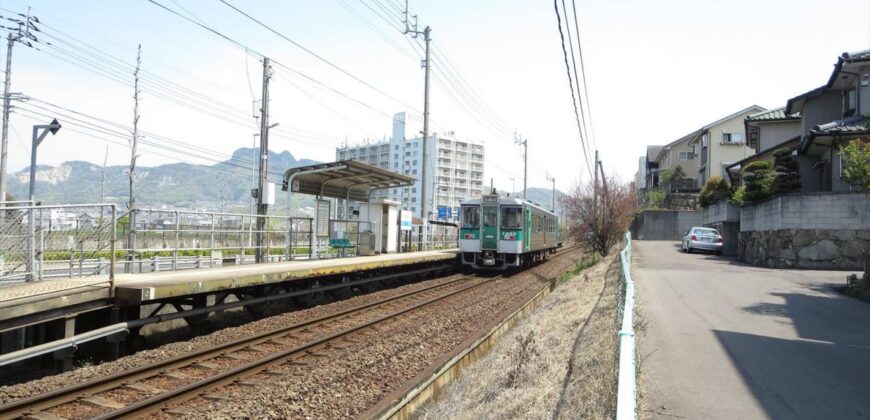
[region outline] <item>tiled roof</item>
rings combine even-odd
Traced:
[[[839,120],[833,121],[828,123],[815,126],[812,131],[818,134],[841,134],[866,132],[870,131],[870,118],[864,116],[858,115]]]
[[[791,115],[785,115],[785,107],[781,107],[774,109],[764,111],[749,115],[746,119],[749,121],[768,121],[775,120],[796,119],[800,119],[800,113],[796,113]]]
[[[842,59],[850,61],[867,59],[870,58],[870,50],[865,50],[851,53],[842,53]]]

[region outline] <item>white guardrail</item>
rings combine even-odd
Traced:
[[[632,256],[631,235],[628,231],[625,236],[626,243],[625,247],[620,253],[622,275],[625,280],[625,294],[621,329],[618,333],[619,339],[619,365],[616,420],[632,420],[637,418],[636,409],[637,403],[636,394],[637,390],[636,379],[635,334],[633,327],[634,295],[634,285],[631,275],[631,262]]]

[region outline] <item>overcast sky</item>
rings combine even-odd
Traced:
[[[709,122],[753,104],[770,108],[781,106],[790,97],[824,84],[839,54],[870,47],[870,11],[867,0],[687,1],[577,1],[596,142],[606,169],[629,181],[647,144],[665,144]],[[101,54],[107,53],[133,65],[138,42],[142,46],[141,130],[197,146],[175,146],[173,151],[144,145],[139,165],[184,161],[210,164],[210,159],[226,157],[238,147],[250,147],[256,129],[251,101],[260,96],[262,67],[257,56],[144,0],[1,1],[2,15],[31,10],[41,21],[41,52],[17,44],[14,50],[12,91],[105,120],[104,127],[132,126],[132,73]],[[377,91],[320,62],[287,41],[267,31],[216,0],[154,0],[194,18],[278,62],[272,81],[271,120],[280,124],[271,140],[272,151],[290,150],[296,157],[333,161],[336,146],[389,135],[392,113],[422,110],[423,75],[417,51],[399,30],[398,0],[229,1],[383,93]],[[485,141],[487,147],[486,178],[493,177],[498,186],[509,190],[513,176],[519,189],[522,177],[521,149],[513,144],[513,129],[529,140],[529,186],[548,186],[546,172],[556,177],[557,188],[567,189],[585,173],[552,1],[412,0],[409,6],[422,25],[431,25],[436,67],[453,63],[484,105],[455,102],[437,79],[433,83],[431,114],[435,131],[455,131],[459,137]],[[55,165],[69,159],[101,163],[108,143],[110,165],[129,162],[129,150],[115,133],[74,126],[76,115],[66,110],[66,129],[42,143],[38,163]],[[51,106],[31,100],[11,117],[10,168],[17,171],[29,164],[30,131],[38,112],[53,115]],[[293,71],[315,78],[321,86]],[[146,136],[153,143],[170,141]]]

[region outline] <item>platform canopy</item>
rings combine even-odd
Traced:
[[[289,187],[292,193],[299,193],[331,198],[347,199],[359,202],[368,202],[372,191],[378,189],[403,187],[413,185],[415,178],[354,160],[343,160],[334,162],[311,165],[288,169],[284,174],[282,190],[287,191]]]

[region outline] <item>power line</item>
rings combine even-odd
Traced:
[[[593,145],[597,150],[597,145],[594,127],[592,120],[591,104],[588,95],[588,87],[580,38],[579,27],[576,8],[575,0],[572,0],[572,7],[574,16],[575,34],[577,38],[578,52],[583,83],[584,94],[586,102],[586,109],[589,115],[589,130],[591,134]]]
[[[589,160],[585,138],[584,140],[582,131],[580,117],[578,111],[577,102],[573,85],[567,53],[565,46],[564,34],[562,33],[561,19],[558,7],[558,0],[554,0],[554,7],[557,19],[557,25],[561,40],[561,44],[569,83],[569,87],[571,92],[572,102],[573,107],[578,130],[580,137],[586,163],[587,171],[592,179],[593,176]]]
[[[413,108],[400,100],[369,83],[316,53],[269,26],[233,5],[225,0],[217,0],[264,28],[324,63],[358,82],[388,98],[393,100],[406,107]],[[150,1],[156,4],[153,0],[147,0]]]
[[[580,85],[574,51],[573,40],[570,28],[567,19],[567,10],[565,0],[561,0],[566,16],[566,30],[568,33],[569,49],[571,52],[571,60],[574,80],[579,97],[580,95]],[[579,102],[580,114],[583,128],[585,133],[584,137],[588,139],[589,137],[589,131],[586,119],[582,97],[581,95]],[[579,37],[578,39],[578,48],[579,46]]]

